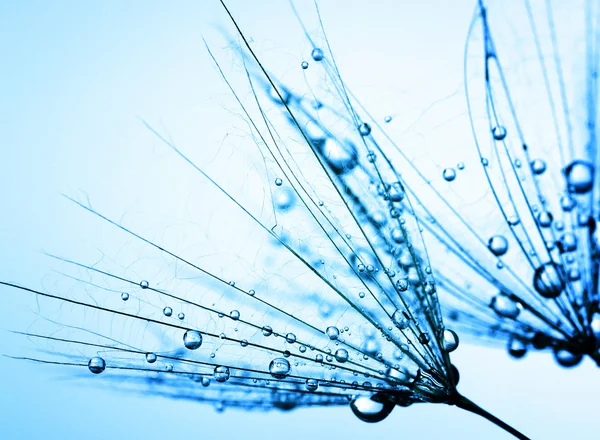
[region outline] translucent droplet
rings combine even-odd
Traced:
[[[392,320],[397,328],[401,330],[405,330],[409,325],[409,321],[401,310],[396,310],[392,316]]]
[[[582,360],[583,356],[579,354],[574,354],[569,351],[565,349],[554,349],[554,357],[557,363],[563,367],[567,368],[571,368],[579,364]]]
[[[371,126],[367,123],[361,123],[359,126],[359,131],[362,136],[368,136],[371,132]]]
[[[595,337],[598,342],[600,342],[600,312],[597,312],[592,315],[592,317],[590,321],[590,328]]]
[[[308,70],[309,65],[310,64],[306,61],[302,61],[301,65],[302,69],[306,70],[307,68]]]
[[[102,373],[105,369],[106,368],[106,364],[104,359],[100,357],[94,357],[89,360],[88,365],[88,369],[94,374],[98,374]]]
[[[534,159],[531,163],[531,169],[533,173],[534,174],[539,175],[544,173],[546,169],[546,165],[547,166],[545,161],[541,159]]]
[[[443,177],[446,181],[450,182],[456,179],[456,171],[452,168],[447,168],[443,170]]]
[[[404,199],[405,195],[405,192],[403,186],[400,182],[395,182],[390,185],[388,192],[389,199],[393,202],[400,202]]]
[[[275,179],[275,183],[277,186],[281,186],[283,182],[281,178],[277,178]]]
[[[494,235],[489,239],[488,244],[489,249],[494,255],[499,256],[506,254],[508,247],[508,242],[504,236],[500,235]]]
[[[493,297],[490,305],[496,313],[500,316],[508,318],[514,319],[518,317],[520,313],[522,308],[521,304],[514,301],[504,293],[500,293]]]
[[[402,292],[408,290],[409,286],[408,280],[406,278],[402,278],[397,281],[396,284],[397,289]]]
[[[272,376],[278,379],[282,379],[289,375],[291,369],[290,364],[288,360],[284,358],[276,358],[271,361],[269,367],[269,371]]]
[[[459,162],[457,165],[457,169],[459,170],[463,170],[465,168],[465,164],[463,162]]]
[[[163,310],[163,314],[168,317],[172,316],[173,311],[171,307],[165,307]]]
[[[364,396],[353,399],[350,405],[352,411],[361,421],[369,423],[375,423],[384,420],[391,412],[395,406],[395,403],[382,399],[377,399],[382,401],[376,401],[371,398]]]
[[[564,289],[564,284],[562,271],[560,269],[555,263],[549,262],[537,268],[534,275],[533,284],[536,291],[545,298],[553,299],[558,297]]]
[[[230,371],[228,367],[224,366],[219,366],[215,367],[213,376],[216,381],[222,383],[227,381],[230,377]]]
[[[324,57],[323,51],[319,48],[314,48],[311,53],[312,59],[318,62],[322,61]]]
[[[500,141],[506,138],[507,132],[506,128],[502,126],[497,126],[493,128],[492,133],[495,140]]]
[[[296,342],[296,335],[293,333],[287,333],[285,337],[286,341],[287,342],[291,344]]]
[[[538,214],[537,218],[538,224],[542,227],[548,227],[552,224],[553,218],[552,214],[550,212],[546,211],[542,211]]]
[[[121,298],[123,301],[127,301],[129,298],[129,294],[127,293],[123,293],[121,294]]]
[[[347,350],[342,348],[337,350],[336,351],[334,355],[337,361],[341,363],[342,363],[346,362],[349,358],[349,354]]]
[[[249,290],[248,293],[250,296],[254,296],[255,294],[255,290]]]
[[[575,160],[568,165],[564,170],[567,182],[567,190],[572,193],[581,194],[587,193],[592,189],[594,180],[594,166],[588,162],[580,160]]]
[[[524,357],[527,352],[527,346],[522,340],[515,338],[511,338],[508,343],[508,353],[513,357],[518,359]]]
[[[457,334],[453,330],[449,329],[444,329],[442,336],[442,349],[447,352],[451,352],[457,349],[459,344],[459,339]]]
[[[267,337],[273,334],[273,331],[271,327],[269,326],[264,326],[262,329],[262,331],[263,335]]]
[[[334,326],[329,326],[331,327],[327,327],[326,331],[326,335],[328,336],[330,340],[337,340],[339,336],[340,333],[338,328]]]
[[[573,210],[577,204],[576,200],[571,197],[567,195],[566,195],[562,197],[561,197],[560,201],[562,210],[565,212],[569,212]]]
[[[202,336],[200,332],[195,330],[187,330],[184,335],[183,339],[185,347],[190,350],[195,350],[199,348],[202,344],[202,340],[203,340]]]
[[[244,347],[248,346],[248,341],[246,339],[242,339],[240,342],[240,344],[243,348]]]
[[[384,122],[387,123],[391,122],[392,118],[392,117],[388,115],[389,116],[385,116],[384,118]]]
[[[232,310],[230,313],[230,318],[234,320],[239,320],[240,316],[240,312],[237,310]]]
[[[418,338],[419,342],[423,345],[429,344],[430,340],[430,338],[427,332],[423,332],[421,333],[420,333]]]
[[[202,386],[207,387],[210,385],[210,378],[205,376],[204,375],[201,379],[201,382]]]
[[[560,239],[557,244],[561,253],[574,252],[577,248],[577,239],[574,234],[569,232],[562,235]]]
[[[314,379],[307,379],[305,383],[305,386],[308,391],[314,391],[318,389],[318,381]]]
[[[146,356],[146,360],[148,363],[152,363],[156,362],[157,358],[157,355],[154,353],[147,353]]]
[[[143,289],[147,289],[149,286],[149,282],[146,280],[142,280],[140,283],[140,287]]]
[[[177,316],[179,320],[183,320],[185,318],[185,314],[182,312],[180,312]]]

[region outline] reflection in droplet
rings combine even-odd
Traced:
[[[89,360],[88,365],[88,370],[94,374],[98,374],[102,373],[105,369],[106,368],[106,364],[104,359],[100,357],[94,357]]]
[[[290,364],[288,360],[284,358],[276,358],[271,361],[269,367],[269,372],[274,378],[281,379],[285,378],[289,374],[291,369]]]

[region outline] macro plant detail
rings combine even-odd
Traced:
[[[521,357],[530,346],[553,349],[560,365],[575,366],[585,354],[597,359],[598,320],[593,216],[595,125],[590,123],[587,156],[570,150],[558,167],[552,155],[529,157],[534,147],[525,143],[502,67],[502,52],[496,48],[491,14],[480,2],[468,37],[465,72],[469,110],[476,141],[473,150],[482,165],[479,176],[489,183],[484,209],[500,209],[504,229],[489,233],[481,222],[421,171],[420,153],[387,133],[395,119],[388,115],[378,124],[344,83],[322,25],[319,39],[306,30],[312,56],[295,67],[307,75],[319,68],[326,73],[305,94],[269,73],[242,30],[244,24],[230,16],[239,35],[233,49],[245,92],[207,49],[219,75],[230,90],[232,115],[242,121],[235,135],[252,140],[248,151],[227,143],[205,170],[196,153],[172,140],[167,130],[142,120],[154,138],[182,164],[200,190],[191,190],[184,210],[201,215],[191,237],[174,210],[155,228],[137,228],[134,213],[111,213],[86,196],[66,196],[92,223],[123,238],[116,252],[100,248],[88,261],[68,255],[48,255],[60,268],[46,279],[44,290],[8,280],[2,281],[4,293],[33,294],[42,318],[21,334],[42,350],[24,359],[79,368],[116,384],[121,391],[139,391],[213,404],[218,411],[228,407],[287,410],[304,406],[349,405],[353,413],[366,423],[383,420],[395,407],[424,402],[452,404],[485,417],[517,437],[526,437],[458,393],[459,374],[448,355],[458,347],[458,334],[473,334],[473,341],[508,341],[510,354]],[[441,172],[444,185],[455,185],[476,167],[466,160]],[[536,183],[544,177],[558,185],[560,198]],[[246,172],[227,176],[229,162],[244,164]],[[596,82],[592,63],[586,68],[593,91]],[[542,207],[553,225],[550,229],[540,221]],[[588,117],[595,121],[595,100],[591,100]],[[481,138],[492,137],[489,153]]]

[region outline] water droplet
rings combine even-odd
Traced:
[[[497,126],[493,128],[492,133],[495,140],[500,141],[506,138],[507,132],[506,128],[502,126]]]
[[[401,278],[403,279],[398,279],[396,283],[396,287],[399,291],[403,292],[408,290],[409,286],[408,280],[405,278]]]
[[[163,314],[168,317],[172,316],[173,311],[171,307],[165,307],[163,310]]]
[[[465,168],[465,164],[463,162],[459,162],[457,165],[457,169],[459,170],[463,170]]]
[[[240,316],[240,312],[237,310],[232,310],[230,313],[230,318],[234,320],[239,320]]]
[[[327,327],[326,331],[326,335],[328,336],[330,340],[337,340],[339,336],[339,330],[338,328],[334,326],[329,326],[331,327]]]
[[[183,339],[185,347],[190,350],[195,350],[199,348],[202,344],[202,340],[203,340],[202,336],[200,332],[195,330],[187,330],[184,335]]]
[[[143,289],[145,289],[149,288],[149,282],[146,280],[142,280],[140,283],[140,287]]]
[[[568,191],[572,193],[581,194],[587,193],[592,189],[594,180],[594,166],[588,162],[580,160],[575,160],[568,165],[564,170],[564,173],[566,177]]]
[[[563,367],[567,368],[571,368],[579,364],[583,357],[579,354],[574,354],[569,351],[565,349],[554,349],[554,357],[557,363]]]
[[[561,269],[554,262],[549,262],[537,268],[534,275],[533,284],[536,291],[545,298],[553,299],[558,297],[564,289],[563,275]]]
[[[310,64],[306,61],[302,61],[301,65],[302,69],[306,70],[307,68],[308,70],[309,65]]]
[[[174,368],[172,364],[168,364],[166,365],[165,366],[165,370],[168,372],[172,372]]]
[[[447,352],[451,352],[457,349],[459,344],[459,339],[457,334],[453,330],[449,329],[444,329],[442,336],[442,349]]]
[[[255,295],[255,290],[249,290],[248,293],[248,295],[253,296]]]
[[[342,363],[346,362],[349,358],[349,354],[348,351],[342,348],[337,350],[336,351],[334,355],[337,361],[341,363]]]
[[[243,348],[244,347],[248,346],[248,341],[246,339],[242,339],[240,342],[240,344]]]
[[[316,61],[318,62],[323,60],[324,56],[322,49],[318,48],[314,48],[311,53],[312,58]]]
[[[227,381],[230,377],[230,371],[228,367],[224,366],[219,366],[215,367],[213,376],[216,381],[222,383]]]
[[[291,344],[296,342],[296,335],[292,333],[287,333],[285,337],[286,341],[287,342]]]
[[[577,203],[576,200],[567,195],[566,195],[562,197],[561,197],[560,201],[562,209],[564,212],[568,212],[572,211],[575,207]]]
[[[524,357],[527,352],[527,345],[522,340],[515,338],[511,338],[508,343],[508,353],[513,357],[518,359]]]
[[[89,360],[88,365],[88,370],[94,374],[98,374],[102,373],[105,369],[106,368],[106,364],[104,359],[100,357],[94,357]]]
[[[384,118],[384,122],[387,123],[391,122],[392,118],[392,117],[388,115],[389,116],[385,116]]]
[[[276,178],[275,181],[275,185],[280,186],[281,186],[283,182],[281,178]]]
[[[538,175],[543,174],[545,171],[547,166],[545,161],[541,159],[534,159],[531,163],[531,169],[533,173],[533,174]]]
[[[368,161],[368,162],[373,163],[375,162],[377,157],[374,151],[369,151],[366,156]]]
[[[546,211],[542,211],[538,214],[537,218],[538,224],[542,227],[548,227],[552,224],[553,218],[552,214],[550,212]]]
[[[201,378],[201,382],[202,386],[207,387],[210,385],[210,381],[211,382],[209,377],[204,376]]]
[[[557,244],[561,253],[574,252],[577,248],[577,239],[574,234],[569,232],[562,235],[560,239]]]
[[[430,342],[430,338],[427,332],[422,332],[421,334],[420,332],[418,339],[421,344],[424,345],[428,344]]]
[[[514,319],[518,317],[521,311],[522,307],[520,303],[513,301],[510,297],[502,292],[492,298],[490,305],[495,312],[500,316],[508,318]]]
[[[600,312],[595,312],[592,316],[591,320],[590,321],[590,327],[597,341],[600,342]]]
[[[183,320],[184,320],[185,316],[186,315],[182,312],[181,311],[178,315],[178,319]]]
[[[154,353],[147,353],[146,356],[146,360],[148,363],[152,363],[156,362],[157,358],[157,355]]]
[[[392,316],[392,320],[398,329],[403,330],[404,330],[409,327],[409,322],[407,318],[404,315],[402,311],[398,310],[396,310]]]
[[[504,236],[500,235],[494,235],[489,239],[488,244],[489,249],[494,255],[499,256],[506,254],[508,247],[508,242]]]
[[[267,337],[273,334],[273,331],[271,327],[269,326],[265,326],[262,328],[262,332],[265,337]]]
[[[289,375],[291,369],[290,364],[288,360],[284,358],[276,358],[271,361],[269,365],[269,371],[272,376],[278,379],[283,379]]]
[[[121,294],[121,298],[123,301],[127,301],[129,298],[129,294],[127,293],[123,293]]]
[[[318,389],[318,381],[314,379],[307,379],[305,383],[305,386],[308,391],[314,391]]]
[[[353,399],[350,405],[352,411],[361,421],[369,423],[375,423],[384,420],[391,412],[395,406],[395,404],[387,399],[378,399],[379,401],[372,400],[379,396],[374,396],[371,398],[365,396],[361,396]]]
[[[371,132],[371,126],[367,123],[361,123],[359,126],[359,131],[362,136],[368,136]]]
[[[447,168],[443,170],[443,177],[446,181],[450,182],[456,179],[456,171],[452,168]]]

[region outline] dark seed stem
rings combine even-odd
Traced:
[[[531,440],[526,436],[498,418],[485,410],[473,402],[469,399],[458,393],[457,392],[451,403],[460,408],[478,415],[488,420],[520,440]]]

